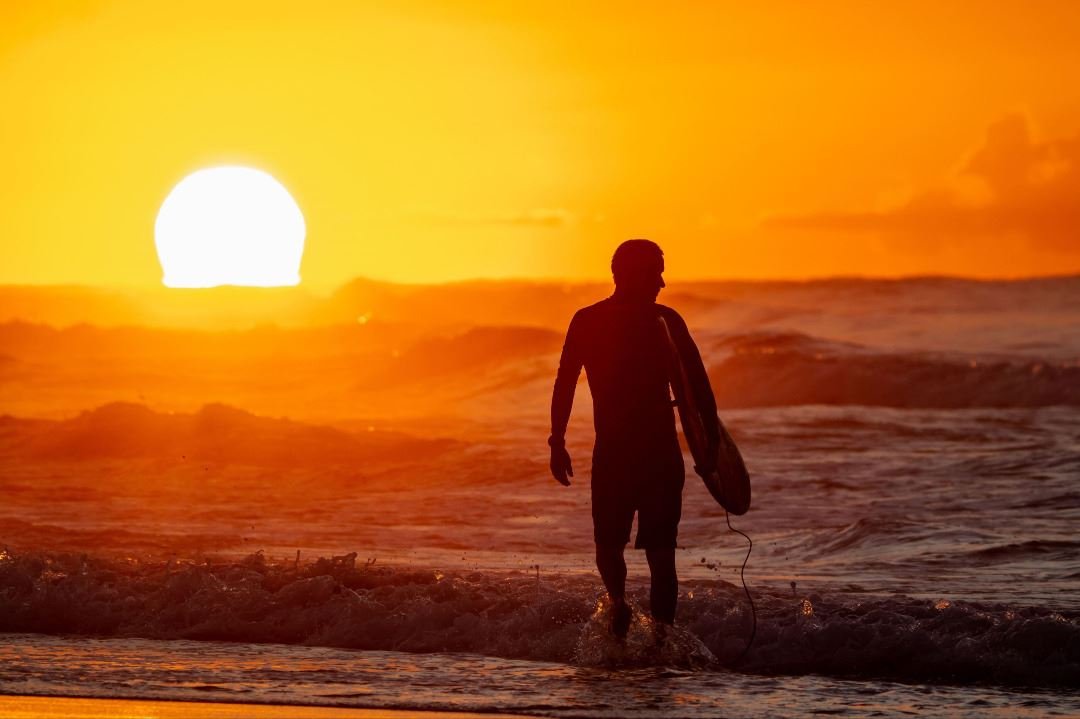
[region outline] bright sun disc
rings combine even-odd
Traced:
[[[155,243],[164,274],[163,283],[170,288],[205,288],[223,285],[252,286],[292,286],[300,283],[299,271],[306,231],[303,215],[288,191],[268,173],[245,167],[227,166],[199,170],[184,178],[169,194],[159,210],[155,225]]]

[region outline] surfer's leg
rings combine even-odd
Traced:
[[[629,540],[635,510],[626,493],[619,485],[597,470],[594,462],[591,491],[597,568],[613,602],[623,602],[627,570],[624,558],[624,550]]]
[[[675,618],[678,589],[675,561],[675,549],[677,545],[678,527],[681,516],[681,496],[684,476],[675,473],[676,467],[672,466],[670,474],[661,474],[646,485],[645,498],[641,506],[636,546],[645,550],[651,573],[651,614],[659,623],[672,624]]]
[[[598,568],[612,603],[611,612],[611,631],[616,637],[625,638],[628,632],[631,618],[631,613],[625,599],[625,583],[627,571],[624,556],[624,544],[598,544],[596,546],[596,559]]]
[[[597,462],[594,455],[591,487],[595,545],[597,566],[612,603],[611,628],[614,635],[621,638],[626,636],[630,624],[631,614],[625,600],[625,585],[627,570],[623,553],[629,540],[635,509],[633,498],[626,493],[614,472],[606,471],[603,465]]]
[[[596,544],[596,560],[598,569],[608,594],[615,604],[624,601],[627,570],[624,557],[624,547],[619,545]]]
[[[675,548],[670,549],[646,549],[646,555],[651,575],[651,589],[650,593],[651,615],[658,621],[668,624],[674,624],[678,593],[678,583],[675,562]]]

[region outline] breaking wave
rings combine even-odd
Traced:
[[[138,403],[114,402],[82,413],[71,419],[56,421],[0,416],[0,450],[35,459],[83,460],[106,457],[210,461],[281,467],[310,466],[315,463],[332,464],[357,463],[385,457],[431,458],[455,445],[452,440],[419,438],[401,432],[381,431],[350,433],[330,427],[261,416],[224,404],[207,404],[195,413],[162,413]]]
[[[0,555],[0,632],[268,642],[415,652],[463,652],[502,657],[597,665],[653,663],[703,669],[731,666],[744,652],[753,619],[739,587],[717,580],[684,584],[677,633],[659,640],[648,618],[639,610],[627,645],[617,645],[606,630],[606,615],[593,577],[573,574],[546,577],[526,572],[445,573],[419,568],[357,562],[354,554],[306,563],[267,560],[260,552],[239,561],[147,561],[94,558],[83,555]],[[757,636],[738,668],[766,674],[808,674],[934,682],[1066,687],[1080,684],[1080,613],[1060,613],[1048,608],[844,594],[802,596],[793,584],[790,592],[756,590]],[[631,597],[638,606],[647,602],[647,589],[637,589]]]
[[[716,350],[725,357],[711,368],[710,377],[720,407],[776,406],[809,404],[883,406],[901,408],[940,408],[1080,406],[1080,362],[1003,358],[988,359],[936,353],[890,352],[848,343],[831,342],[799,333],[781,332],[760,332],[731,336],[720,343]]]

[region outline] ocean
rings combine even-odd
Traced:
[[[681,591],[676,633],[659,642],[647,617],[647,568],[640,553],[629,550],[630,592],[638,613],[626,645],[608,636],[602,586],[593,568],[588,483],[592,429],[587,384],[581,382],[567,440],[577,473],[569,489],[556,484],[547,471],[547,411],[562,332],[574,307],[605,296],[594,286],[486,284],[423,289],[386,298],[366,287],[338,293],[319,310],[323,326],[199,330],[95,323],[62,327],[16,320],[0,326],[0,494],[0,693],[125,697],[519,713],[557,717],[856,716],[1080,716],[1080,295],[1080,277],[998,283],[929,278],[771,283],[672,283],[659,300],[683,312],[706,360],[724,423],[742,450],[753,479],[753,507],[730,522],[754,541],[742,575],[748,547],[695,476],[688,473],[677,557]],[[470,307],[467,319],[439,307]]]

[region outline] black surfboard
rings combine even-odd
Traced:
[[[695,469],[716,501],[732,514],[741,515],[748,511],[751,501],[751,491],[749,474],[738,448],[719,419],[719,442],[716,448],[710,448],[701,412],[695,399],[684,361],[665,319],[661,316],[659,321],[666,344],[666,357],[669,380],[685,438],[695,463]],[[716,468],[710,471],[703,470],[711,465]]]

